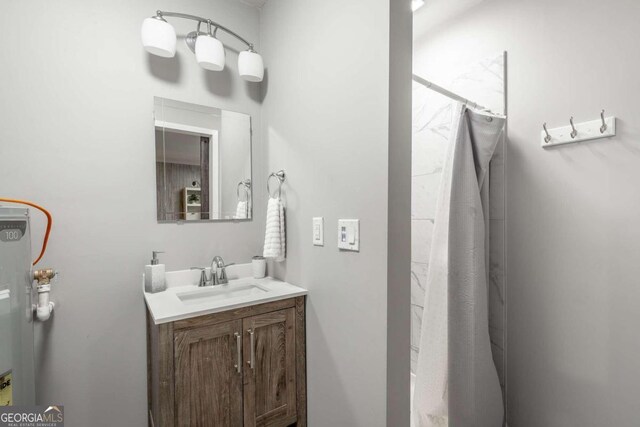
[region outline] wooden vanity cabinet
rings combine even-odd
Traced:
[[[305,301],[303,296],[163,324],[155,325],[147,311],[148,347],[148,381],[149,425],[153,427],[271,427],[306,426],[306,388]]]
[[[191,426],[202,425],[242,427],[242,371],[233,363],[242,356],[235,339],[242,336],[242,320],[237,320],[213,325],[196,327],[174,331],[174,390],[177,425]],[[207,420],[206,424],[200,420]]]
[[[245,334],[244,348],[250,349],[247,356],[249,369],[245,369],[244,378],[244,427],[279,425],[287,426],[296,422],[296,393],[295,314],[294,307],[243,319],[243,329],[249,333]]]

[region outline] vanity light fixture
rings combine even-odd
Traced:
[[[238,70],[241,77],[249,82],[259,82],[263,80],[264,72],[264,66],[262,58],[254,49],[254,45],[234,32],[212,20],[193,15],[173,12],[166,12],[158,10],[155,16],[145,19],[142,26],[141,35],[143,45],[146,51],[154,55],[169,58],[175,56],[176,40],[176,34],[174,28],[166,21],[165,17],[174,17],[192,20],[198,22],[196,30],[187,34],[185,40],[188,47],[195,53],[198,64],[205,69],[213,71],[220,71],[224,69],[225,63],[225,56],[224,45],[216,37],[218,30],[224,31],[247,45],[247,50],[240,52],[238,60]],[[207,25],[207,32],[201,32],[200,27],[203,23]]]
[[[252,82],[259,82],[263,80],[264,68],[262,57],[257,53],[251,49],[246,51],[240,52],[238,62],[239,75],[246,80]]]
[[[198,31],[195,44],[195,53],[198,64],[205,69],[213,71],[220,71],[224,69],[225,63],[225,53],[223,44],[211,33],[211,22],[208,21],[207,26],[208,28],[207,33],[201,33]]]
[[[163,57],[172,57],[175,55],[176,43],[176,34],[174,29],[159,13],[157,16],[145,19],[143,22],[141,33],[143,46],[149,53]]]

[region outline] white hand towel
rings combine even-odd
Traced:
[[[266,258],[272,258],[277,262],[282,262],[285,258],[286,241],[285,230],[285,218],[284,207],[280,199],[270,198],[268,202],[266,218],[266,225],[264,249],[263,256]]]
[[[247,201],[238,201],[236,213],[235,218],[238,219],[244,219],[248,218],[248,205]]]

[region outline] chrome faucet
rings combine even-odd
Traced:
[[[215,256],[212,260],[211,267],[211,271],[212,277],[215,283],[213,284],[228,284],[228,278],[226,274],[226,268],[234,263],[225,264],[223,259],[219,256]],[[220,272],[218,276],[218,268]]]
[[[200,270],[201,272],[198,287],[215,286],[223,284],[228,284],[228,278],[226,272],[226,268],[234,263],[225,264],[221,256],[216,256],[212,259],[210,273],[209,278],[206,273],[206,268],[200,267],[191,267],[192,270]]]

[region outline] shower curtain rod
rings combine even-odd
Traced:
[[[487,108],[481,105],[471,101],[456,94],[423,78],[413,73],[413,80],[420,84],[441,94],[455,100],[460,102],[470,107],[481,110],[488,110]]]

